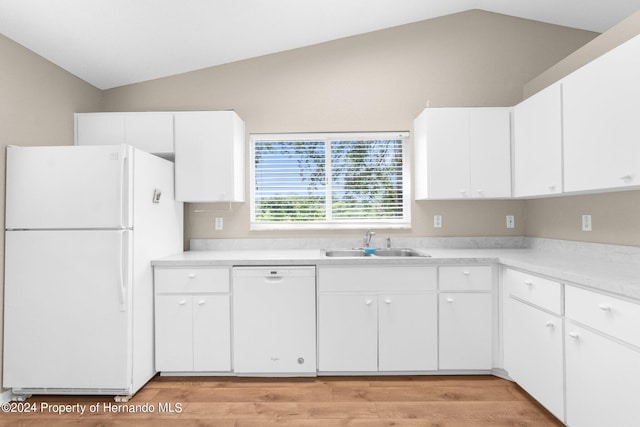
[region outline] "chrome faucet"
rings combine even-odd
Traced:
[[[363,239],[363,243],[364,247],[370,247],[371,240],[372,238],[375,234],[376,233],[370,230],[372,229],[368,229]]]

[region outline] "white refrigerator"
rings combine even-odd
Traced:
[[[153,289],[151,259],[183,251],[183,206],[174,200],[174,163],[125,145],[102,146],[22,147],[7,147],[5,241],[3,385],[19,395],[42,394],[92,394],[115,395],[118,400],[126,400],[154,376]]]

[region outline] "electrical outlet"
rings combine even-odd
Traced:
[[[591,215],[587,214],[583,215],[582,216],[582,231],[592,231],[592,220]]]
[[[507,215],[506,218],[506,228],[511,229],[515,228],[515,219],[514,215]]]
[[[442,216],[440,215],[434,215],[433,220],[434,220],[433,224],[434,228],[442,228]]]
[[[215,220],[215,230],[218,231],[223,230],[223,218],[221,217],[216,217]]]

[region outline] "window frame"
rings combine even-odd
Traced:
[[[408,131],[387,131],[385,132],[333,132],[311,133],[256,133],[250,135],[250,230],[332,230],[369,228],[386,229],[411,229],[411,198],[410,135]],[[402,139],[402,207],[403,217],[398,219],[352,220],[331,220],[307,222],[279,222],[256,222],[256,162],[256,141],[284,141],[307,140],[312,141],[325,140],[325,155],[328,159],[325,165],[326,169],[326,177],[331,177],[331,141],[360,140],[369,140]],[[327,178],[325,194],[328,198],[325,207],[325,212],[330,213],[331,178]]]

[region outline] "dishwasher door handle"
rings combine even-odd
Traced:
[[[282,281],[283,280],[283,276],[265,276],[264,278],[265,282],[270,283],[277,283]]]

